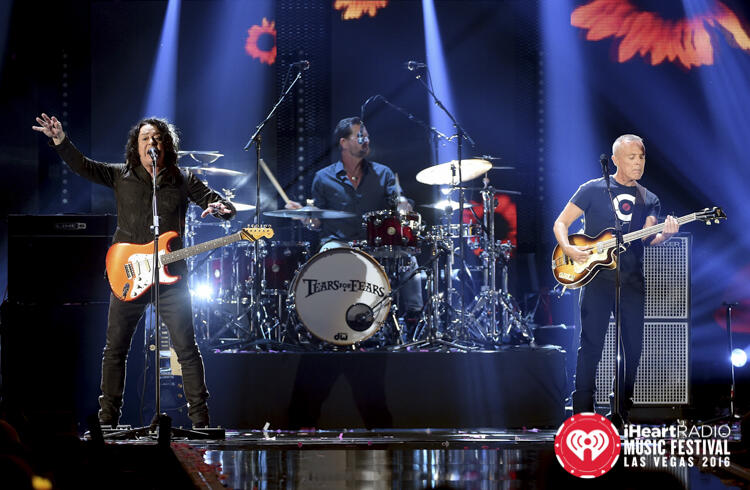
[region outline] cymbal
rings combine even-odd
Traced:
[[[269,211],[262,213],[266,216],[286,218],[293,218],[304,219],[308,218],[325,219],[336,219],[356,217],[356,214],[344,211],[320,209],[314,206],[308,206],[296,209],[282,209],[273,211]]]
[[[458,201],[446,200],[442,200],[437,202],[428,204],[423,204],[419,206],[423,207],[432,208],[443,211],[449,207],[454,211],[460,208]],[[473,204],[468,201],[464,202],[464,209],[468,209],[477,205]]]
[[[458,171],[456,167],[456,176],[453,175],[453,167],[457,165],[457,160],[447,162],[430,167],[421,170],[416,176],[416,181],[430,185],[455,185],[459,184]],[[488,171],[492,167],[492,163],[486,160],[480,159],[467,159],[461,161],[461,176],[463,182],[475,179]]]
[[[211,175],[234,176],[241,176],[245,173],[237,171],[228,169],[216,168],[212,167],[190,166],[192,167],[181,167],[191,171],[196,174],[203,175]]]
[[[420,206],[439,210],[443,211],[449,207],[454,211],[460,209],[459,201],[447,200],[442,200],[434,203],[420,205]],[[474,208],[484,206],[480,203],[467,201],[464,202],[464,209]],[[508,190],[495,189],[496,194],[500,194],[521,195],[521,192]],[[482,190],[482,188],[478,188],[477,190]]]
[[[188,155],[194,160],[200,163],[207,164],[212,163],[224,155],[217,151],[208,151],[188,150],[183,151],[178,151],[178,159]]]
[[[256,207],[253,205],[249,204],[245,204],[236,202],[232,202],[232,204],[235,208],[237,212],[250,211],[255,209]]]

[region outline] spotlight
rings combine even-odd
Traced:
[[[737,348],[732,351],[731,356],[731,361],[734,366],[738,368],[744,366],[747,361],[747,355],[745,351],[741,349]]]
[[[211,285],[207,283],[202,283],[200,284],[196,284],[191,290],[192,295],[204,300],[213,297],[213,289]]]

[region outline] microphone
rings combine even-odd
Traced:
[[[360,118],[360,127],[357,134],[357,141],[360,145],[364,144],[364,140],[363,131],[364,124],[362,120]]]
[[[605,154],[603,152],[600,156],[600,164],[601,164],[604,175],[606,175],[608,171],[608,165],[609,157]]]
[[[305,71],[309,69],[310,67],[310,62],[307,60],[300,60],[302,61],[295,62],[290,64],[290,66],[295,67],[301,70],[301,71]]]
[[[426,68],[427,64],[426,63],[422,63],[415,61],[409,61],[404,64],[404,66],[410,71],[414,71],[415,69]]]
[[[158,150],[157,148],[152,146],[148,149],[148,153],[152,160],[155,166],[158,159]]]

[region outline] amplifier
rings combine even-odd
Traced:
[[[116,215],[8,215],[9,240],[8,245],[8,295],[11,302],[23,304],[61,304],[109,301],[109,287],[105,277],[105,258],[116,227]]]
[[[685,405],[689,403],[689,351],[690,339],[688,322],[651,322],[647,321],[644,326],[643,349],[635,383],[634,401],[635,405],[660,405],[664,406]],[[609,405],[609,394],[612,390],[615,361],[614,323],[611,322],[606,336],[604,349],[597,373],[596,384],[597,388],[596,403],[600,405]]]
[[[645,248],[644,262],[645,294],[644,309],[645,317],[643,349],[635,384],[634,403],[638,405],[674,406],[689,404],[690,320],[690,253],[692,236],[688,233],[679,233],[662,245]],[[611,319],[596,377],[596,404],[608,406],[615,363],[614,319]]]

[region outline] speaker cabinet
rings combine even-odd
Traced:
[[[112,215],[9,215],[8,220],[9,237],[8,254],[8,295],[12,302],[26,304],[59,304],[109,301],[109,287],[105,277],[105,258],[116,227],[116,217]]]
[[[689,404],[690,326],[690,262],[691,234],[680,233],[662,245],[645,248],[644,263],[645,291],[645,318],[643,348],[635,385],[634,401],[636,405],[671,406]],[[615,361],[614,319],[611,319],[597,373],[596,384],[597,389],[596,404],[609,405],[608,396],[612,389]]]
[[[108,305],[103,303],[85,305],[24,305],[5,302],[0,310],[0,367],[2,374],[2,395],[4,407],[12,413],[22,413],[26,419],[37,425],[55,430],[72,431],[83,424],[87,416],[97,412],[102,351],[105,341]]]

